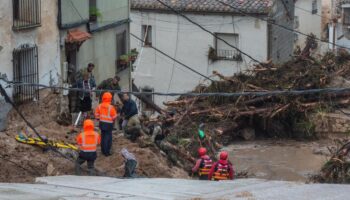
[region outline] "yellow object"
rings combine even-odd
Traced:
[[[16,135],[15,139],[19,142],[22,143],[32,145],[36,145],[42,147],[46,147],[50,146],[58,148],[62,148],[71,149],[77,151],[78,151],[78,147],[77,147],[74,145],[62,142],[60,142],[48,141],[47,143],[43,141],[39,138],[34,138],[28,137],[21,135]]]

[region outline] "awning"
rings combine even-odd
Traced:
[[[77,29],[73,30],[68,31],[68,34],[66,40],[67,43],[81,43],[91,38],[92,37],[91,34],[87,33],[88,32],[81,31]]]

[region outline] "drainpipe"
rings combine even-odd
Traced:
[[[336,38],[335,40],[336,36],[336,30],[335,26],[336,28],[336,23],[334,23],[333,26],[333,42],[332,40],[333,44],[333,53],[335,50],[335,46]]]

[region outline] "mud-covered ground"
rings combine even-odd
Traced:
[[[1,165],[0,176],[0,182],[29,182],[33,181],[35,177],[44,176],[51,176],[68,174],[69,175],[74,174],[74,163],[61,157],[56,153],[51,151],[45,152],[40,148],[24,144],[18,143],[15,139],[15,135],[21,130],[28,129],[29,135],[34,135],[13,109],[8,116],[9,126],[5,132],[0,132],[0,161]],[[139,175],[147,177],[188,178],[187,173],[183,170],[177,167],[172,167],[165,156],[156,148],[151,145],[142,149],[138,143],[133,143],[123,137],[123,135],[115,132],[113,136],[113,155],[109,157],[104,157],[98,149],[98,158],[96,162],[96,167],[102,176],[122,176],[124,171],[123,164],[123,160],[120,154],[121,148],[127,148],[130,152],[134,153],[138,161],[138,169]],[[41,91],[41,100],[38,102],[33,102],[20,107],[21,110],[29,121],[36,127],[40,134],[45,136],[52,140],[59,141],[63,141],[74,144],[75,140],[76,134],[70,134],[70,127],[61,126],[55,122],[56,113],[56,108],[58,104],[58,96],[47,91]],[[84,168],[87,168],[85,163]]]

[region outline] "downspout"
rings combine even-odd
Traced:
[[[58,0],[58,17],[57,21],[59,29],[62,27],[62,14],[61,1],[63,0]]]
[[[333,44],[333,53],[335,51],[335,47],[336,37],[336,25],[337,25],[334,21],[333,24],[333,42],[332,40]]]

